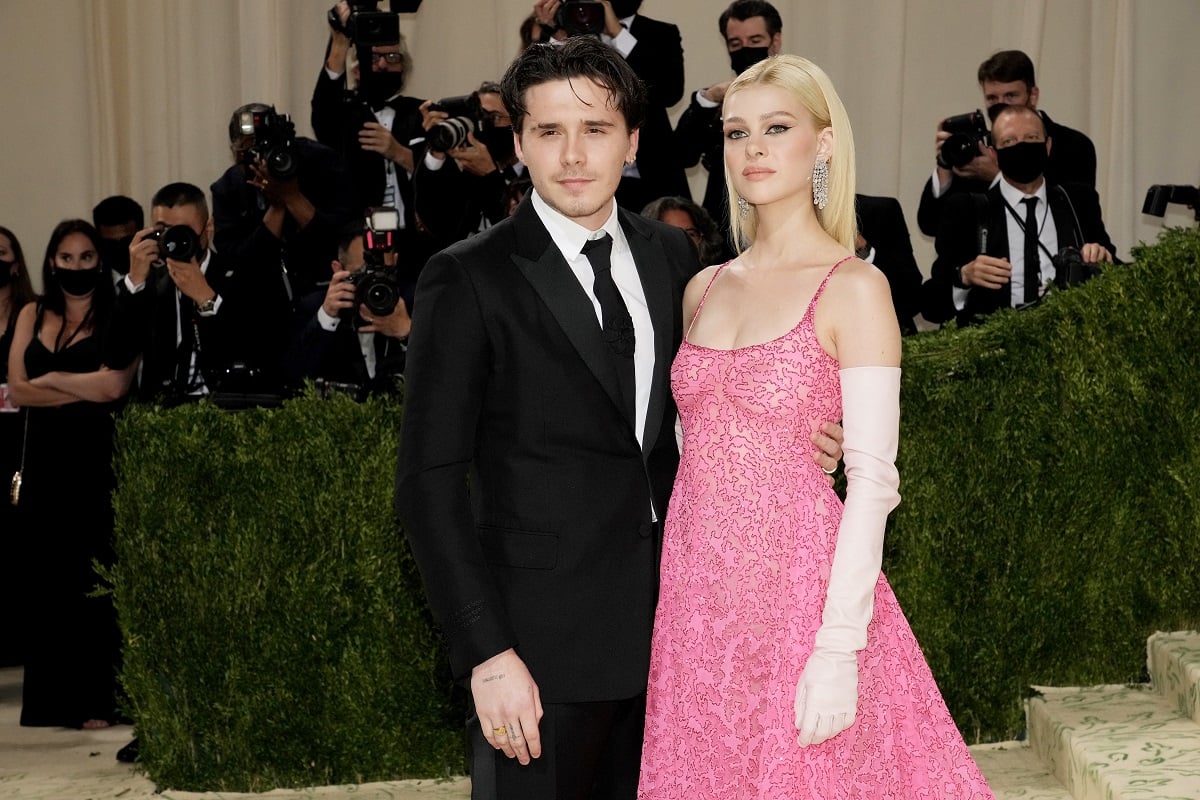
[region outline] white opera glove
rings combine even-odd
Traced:
[[[898,444],[900,367],[866,366],[839,370],[843,402],[844,462],[847,482],[846,499],[838,532],[821,625],[816,635],[813,650],[798,680],[795,702],[795,720],[800,745],[818,744],[849,728],[855,720],[858,697],[858,671],[857,652],[866,646],[867,628],[873,613],[875,587],[880,576],[884,533],[888,513],[899,503],[899,480],[895,462]]]

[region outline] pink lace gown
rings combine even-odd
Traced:
[[[775,340],[733,350],[714,350],[683,342],[672,368],[672,384],[685,432],[683,453],[666,522],[660,592],[652,648],[639,799],[752,798],[962,800],[993,797],[952,720],[919,647],[885,578],[880,574],[866,648],[859,655],[859,700],[855,725],[823,744],[801,748],[794,724],[794,692],[820,623],[842,504],[812,457],[811,434],[822,422],[842,418],[838,364],[821,348],[813,328],[813,311],[829,279],[827,275],[796,328]]]

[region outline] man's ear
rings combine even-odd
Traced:
[[[1029,89],[1029,100],[1028,104],[1030,108],[1036,109],[1039,96],[1039,88],[1035,85]]]
[[[1051,151],[1052,147],[1052,141],[1051,137],[1047,136],[1045,140],[1047,155],[1049,155]]]
[[[339,260],[335,258],[331,262],[331,272],[336,273],[344,270],[344,268]]]
[[[630,131],[629,147],[625,159],[625,164],[632,164],[635,162],[639,141],[640,129],[636,128]]]

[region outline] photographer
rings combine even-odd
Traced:
[[[225,374],[237,364],[263,364],[273,335],[250,320],[285,319],[287,300],[281,284],[260,271],[236,269],[232,259],[209,248],[213,225],[203,190],[189,183],[172,183],[160,189],[152,199],[151,226],[136,233],[128,249],[130,270],[117,285],[111,338],[104,362],[111,368],[122,369],[140,356],[142,360],[136,396],[143,400],[165,400],[175,402],[207,395],[217,389]]]
[[[925,235],[937,235],[943,199],[949,194],[960,192],[985,192],[996,184],[999,169],[982,120],[967,124],[965,114],[943,120],[938,124],[935,142],[935,170],[923,189],[918,210],[918,227]],[[1039,96],[1032,60],[1021,50],[999,51],[981,64],[977,74],[988,116],[994,119],[997,109],[1004,105],[1024,106],[1036,110]],[[1095,146],[1085,134],[1054,122],[1045,112],[1039,111],[1048,135],[1056,144],[1046,167],[1046,177],[1053,183],[1079,183],[1095,188],[1096,162]],[[965,150],[943,151],[954,130],[947,130],[948,124],[968,137],[963,142]]]
[[[401,211],[400,249],[421,264],[434,248],[421,232],[413,208],[412,178],[416,161],[421,158],[424,130],[420,99],[401,94],[413,62],[398,27],[398,16],[390,13],[360,10],[363,2],[350,3],[340,0],[330,12],[339,22],[330,24],[330,36],[324,66],[320,71],[311,102],[311,121],[316,138],[341,155],[354,187],[355,208],[394,207]]]
[[[505,197],[510,187],[525,171],[516,154],[511,120],[501,98],[499,84],[485,81],[471,96],[423,104],[427,126],[426,152],[414,175],[415,212],[440,249],[489,227],[507,216]]]
[[[318,142],[294,135],[294,126],[286,115],[276,114],[274,107],[254,102],[237,108],[230,119],[229,132],[234,164],[211,186],[215,227],[215,249],[245,270],[261,270],[273,280],[282,280],[290,298],[301,296],[326,279],[328,262],[336,253],[336,231],[355,215],[352,189],[336,152]]]
[[[598,35],[602,42],[617,51],[647,87],[646,116],[640,127],[636,159],[625,167],[616,196],[617,204],[636,211],[660,196],[692,197],[683,164],[672,144],[672,130],[667,111],[684,96],[684,55],[678,26],[649,18],[638,13],[643,0],[537,0],[532,8],[538,24],[558,41],[586,32]],[[593,22],[588,10],[578,6],[599,6],[603,8],[603,23]],[[588,20],[590,26],[586,31],[577,27],[576,21]]]
[[[988,154],[1000,170],[1000,181],[984,194],[959,192],[946,198],[946,205],[935,244],[937,254],[930,279],[922,286],[922,313],[928,321],[942,322],[955,317],[962,326],[1004,307],[1023,307],[1038,300],[1053,280],[1059,287],[1079,282],[1097,271],[1096,264],[1114,261],[1115,250],[1102,220],[1098,196],[1093,188],[1079,184],[1055,184],[1044,174],[1056,143],[1049,137],[1042,116],[1026,105],[1012,105],[1000,110],[993,125],[994,152]]]
[[[92,209],[92,221],[101,238],[101,262],[115,284],[129,271],[129,245],[134,234],[144,227],[144,212],[140,204],[131,198],[121,195],[115,195],[104,198]]]
[[[298,303],[292,340],[285,362],[288,383],[297,385],[306,379],[317,380],[351,390],[357,395],[395,390],[404,370],[407,339],[411,323],[407,303],[399,293],[399,286],[386,284],[387,271],[394,269],[396,253],[384,243],[368,251],[365,240],[372,231],[360,221],[345,225],[339,234],[338,257],[331,264],[333,274],[327,290],[310,293]],[[362,302],[364,273],[369,277],[384,277],[383,291],[373,292],[389,302],[394,297],[396,301],[389,313],[384,307],[372,310],[369,303]]]

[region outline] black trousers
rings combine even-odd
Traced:
[[[488,744],[473,713],[468,721],[468,740],[471,744],[472,800],[635,800],[638,781],[645,714],[645,694],[626,700],[544,705],[544,716],[539,727],[542,743],[542,755],[524,766]]]

